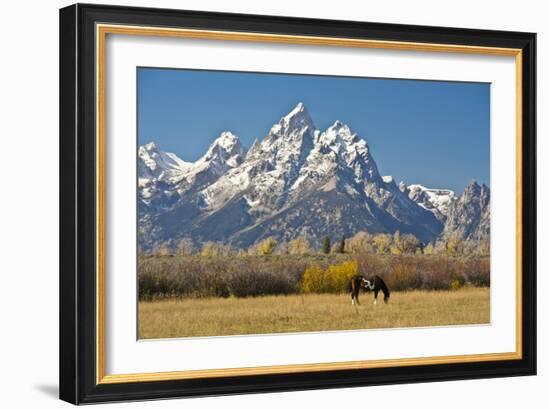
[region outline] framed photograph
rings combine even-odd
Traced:
[[[60,10],[60,398],[74,404],[113,401],[329,388],[536,374],[535,34],[526,33],[92,5],[74,5]]]

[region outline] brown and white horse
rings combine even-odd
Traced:
[[[349,284],[348,289],[351,295],[352,305],[359,304],[359,300],[358,296],[361,289],[365,291],[374,291],[374,304],[377,304],[377,298],[379,291],[382,291],[384,295],[384,302],[387,303],[390,297],[390,292],[387,286],[383,280],[377,275],[371,278],[367,278],[361,275],[357,275],[351,279]]]

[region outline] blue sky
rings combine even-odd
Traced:
[[[490,84],[387,79],[292,75],[144,68],[138,68],[138,133],[139,145],[154,140],[164,151],[173,152],[185,160],[192,161],[202,156],[212,141],[225,129],[237,134],[244,146],[249,147],[255,138],[263,139],[272,125],[288,112],[300,101],[304,103],[318,129],[324,130],[338,118],[368,142],[381,174],[394,176],[397,181],[404,180],[407,184],[420,183],[430,187],[450,188],[460,192],[473,179],[489,185],[490,171]]]

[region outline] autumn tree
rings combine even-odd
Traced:
[[[480,240],[480,242],[478,244],[478,254],[482,256],[486,256],[490,255],[490,243],[489,239],[484,239],[486,240]]]
[[[391,239],[390,249],[390,253],[396,255],[404,254],[403,253],[403,245],[401,236],[400,231],[396,231]]]
[[[445,250],[447,255],[450,256],[455,256],[462,255],[464,252],[464,246],[463,242],[459,238],[453,237],[454,238],[450,238],[445,241]]]
[[[168,243],[166,242],[164,243],[162,243],[155,248],[152,253],[157,256],[167,256],[172,254],[172,251]]]
[[[388,234],[381,233],[374,236],[373,241],[375,249],[377,254],[387,254],[390,252],[390,248],[392,243],[392,239],[390,235]]]
[[[210,257],[217,256],[227,256],[231,255],[233,251],[230,245],[225,245],[219,242],[208,241],[203,244],[201,250],[201,255]]]
[[[372,236],[366,232],[360,231],[346,241],[346,252],[353,253],[351,254],[356,254],[364,252],[373,253]]]
[[[259,254],[264,255],[269,255],[273,254],[273,252],[277,244],[275,240],[271,237],[270,237],[263,240],[259,243],[258,243],[257,247]]]
[[[431,255],[435,254],[436,251],[434,246],[431,242],[426,246],[424,248],[423,253],[427,255]]]
[[[401,237],[401,248],[403,253],[410,254],[414,254],[418,251],[417,250],[421,248],[421,243],[416,236],[415,236],[411,234],[407,234]]]
[[[289,242],[288,246],[288,250],[289,254],[300,254],[298,255],[308,254],[312,252],[309,242],[306,238],[302,237],[299,237]]]
[[[183,238],[178,242],[177,247],[177,254],[180,255],[190,255],[193,253],[194,249],[193,243],[191,239],[187,238]]]

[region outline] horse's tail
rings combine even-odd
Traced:
[[[375,281],[376,287],[377,287],[383,292],[384,296],[384,302],[387,303],[390,297],[390,292],[386,284],[383,280],[383,279],[378,276],[375,276]]]

